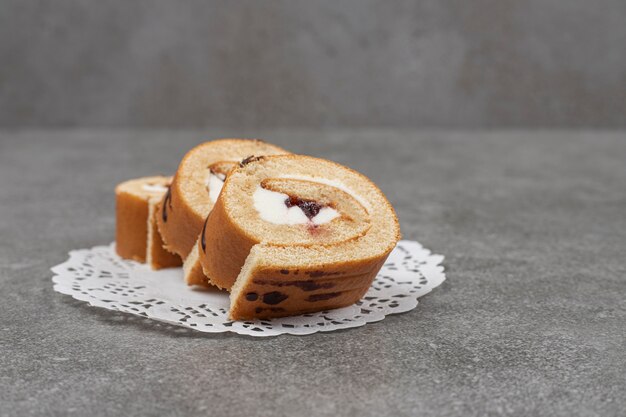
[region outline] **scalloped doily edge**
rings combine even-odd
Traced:
[[[233,333],[245,336],[260,337],[279,336],[285,334],[304,336],[320,332],[329,332],[361,327],[367,324],[382,321],[386,316],[406,313],[416,308],[419,303],[418,299],[430,293],[435,288],[441,285],[446,279],[445,268],[442,264],[445,259],[445,255],[435,254],[417,241],[401,240],[398,244],[418,245],[418,250],[423,252],[423,257],[428,260],[428,265],[430,269],[428,276],[428,284],[418,296],[410,299],[411,303],[391,312],[373,312],[362,319],[326,327],[313,327],[306,329],[299,328],[297,332],[285,328],[275,332],[267,331],[260,333],[252,333],[246,328],[242,327],[245,322],[233,321],[231,326],[226,329],[216,329],[212,328],[202,329],[184,325],[174,320],[168,320],[158,316],[121,309],[106,305],[99,300],[87,294],[77,293],[60,281],[60,273],[82,253],[98,250],[114,250],[114,242],[108,245],[99,245],[88,248],[77,249],[69,251],[67,260],[50,268],[53,273],[52,280],[54,284],[53,289],[57,292],[69,296],[90,306],[125,313],[166,324],[197,331],[201,333]]]

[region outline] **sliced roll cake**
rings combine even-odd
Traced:
[[[177,254],[186,261],[183,267],[185,274],[185,280],[188,284],[207,285],[206,281],[196,254],[189,256],[197,241],[204,222],[219,196],[224,181],[230,170],[243,159],[252,155],[272,155],[289,153],[281,148],[255,139],[221,139],[201,144],[189,151],[181,161],[168,192],[159,204],[158,226],[167,250]]]
[[[254,158],[245,161],[230,173],[219,197],[204,226],[198,245],[201,265],[211,284],[231,291],[230,317],[235,320],[287,316],[348,306],[359,300],[365,293],[400,237],[399,224],[394,210],[382,192],[365,176],[331,161],[306,156],[287,155]]]
[[[179,257],[164,250],[161,236],[158,231],[156,223],[157,211],[156,206],[167,191],[171,181],[171,177],[159,176],[141,178],[127,181],[120,184],[115,188],[116,198],[116,250],[119,256],[126,259],[132,259],[143,263],[147,263],[154,269],[180,266],[182,262]]]

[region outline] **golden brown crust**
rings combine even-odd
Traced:
[[[201,234],[198,244],[201,265],[209,283],[223,289],[230,289],[234,283],[251,249],[258,242],[249,238],[229,216],[225,210],[221,199],[219,199],[209,216]]]
[[[354,262],[350,265],[341,263],[325,264],[292,270],[286,269],[279,270],[264,268],[255,269],[238,290],[237,296],[231,297],[230,318],[236,320],[261,319],[301,314],[332,309],[351,305],[360,300],[369,288],[377,273],[384,263],[388,254],[378,258]]]
[[[177,254],[184,259],[188,256],[199,235],[206,217],[213,207],[213,203],[209,198],[209,194],[206,188],[205,180],[200,171],[205,169],[207,176],[212,165],[220,174],[225,170],[229,162],[238,161],[252,154],[258,153],[283,154],[288,152],[280,148],[257,139],[220,139],[201,144],[190,150],[183,158],[174,177],[169,193],[163,197],[161,204],[161,211],[157,218],[157,226],[163,238],[167,250]]]
[[[155,269],[182,265],[179,258],[165,251],[162,246],[162,241],[156,227],[155,218],[155,206],[171,181],[171,177],[154,176],[135,179],[123,182],[116,187],[116,251],[123,258],[135,260],[142,263],[147,262]]]
[[[181,197],[181,181],[177,181],[175,176],[169,191],[163,198],[159,205],[159,211],[156,216],[158,229],[163,239],[165,248],[170,252],[178,254],[182,259],[186,258],[197,238],[198,232],[202,226],[203,222],[201,215],[190,209],[186,202]]]
[[[184,278],[186,283],[191,286],[195,285],[207,287],[211,287],[211,284],[209,284],[208,280],[203,271],[202,266],[200,262],[198,249],[198,245],[194,243],[194,246],[183,264]]]
[[[148,202],[137,195],[116,189],[116,252],[122,258],[135,260],[144,263],[146,259],[147,235]]]
[[[150,266],[153,269],[157,270],[165,268],[178,267],[182,265],[182,262],[179,256],[168,251],[163,246],[163,241],[157,227],[157,222],[156,218],[159,213],[159,201],[151,199],[149,203],[150,205],[150,217],[148,221],[148,240],[146,261]]]

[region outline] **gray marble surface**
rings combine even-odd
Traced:
[[[234,415],[462,416],[514,415],[618,416],[626,410],[626,132],[457,132],[400,130],[320,131],[281,130],[249,132],[217,129],[202,131],[3,131],[0,135],[0,289],[3,299],[0,318],[0,416],[56,415]],[[184,151],[204,138],[255,134],[298,152],[330,158],[360,170],[377,182],[398,210],[404,236],[445,255],[448,281],[423,299],[417,309],[362,328],[304,337],[285,336],[260,339],[227,334],[206,335],[92,307],[52,291],[50,267],[65,260],[68,250],[111,242],[114,230],[114,185],[127,178],[173,171]]]

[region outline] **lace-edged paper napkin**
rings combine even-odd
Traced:
[[[227,292],[189,287],[183,282],[182,268],[175,268],[153,271],[148,266],[132,261],[122,259],[116,255],[113,243],[109,245],[71,251],[67,261],[52,268],[54,287],[56,291],[86,302],[93,306],[124,312],[201,331],[214,333],[229,332],[254,336],[274,336],[282,334],[304,335],[322,331],[330,331],[355,327],[382,320],[386,315],[405,312],[414,309],[418,304],[417,299],[441,284],[445,279],[444,268],[440,265],[444,256],[433,254],[417,242],[404,240],[398,243],[367,293],[361,301],[349,307],[298,316],[267,320],[245,321],[232,321],[228,319],[229,298]]]

